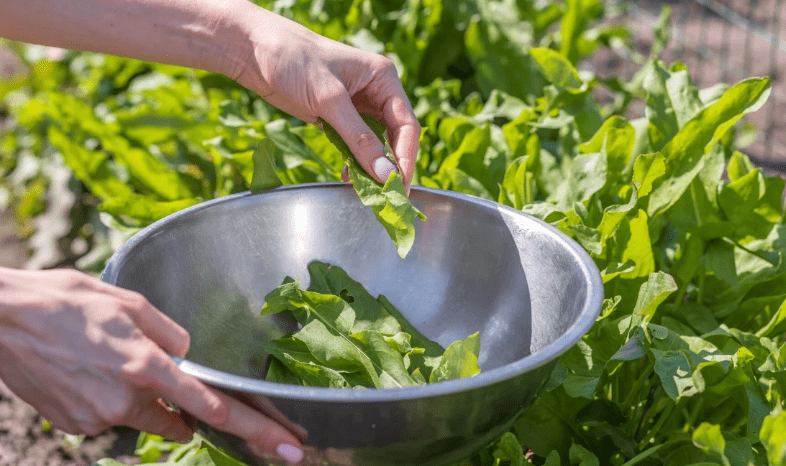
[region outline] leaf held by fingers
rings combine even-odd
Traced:
[[[407,195],[403,183],[403,179],[399,173],[392,172],[383,186],[365,172],[337,131],[326,121],[320,120],[328,138],[339,150],[348,166],[349,178],[362,203],[371,208],[379,221],[385,228],[396,246],[400,257],[404,259],[413,246],[415,238],[415,229],[414,222],[416,217],[422,221],[426,221],[426,216],[413,205]],[[381,142],[385,145],[384,133],[385,127],[375,119],[367,115],[363,115],[363,119],[375,133]],[[386,154],[394,164],[394,159],[389,155],[387,146],[385,146]]]

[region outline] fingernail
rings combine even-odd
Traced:
[[[372,167],[374,172],[381,181],[385,182],[393,171],[398,172],[395,166],[386,156],[381,156],[373,161]]]
[[[292,445],[288,444],[280,444],[276,450],[278,455],[283,459],[291,464],[296,464],[300,462],[303,458],[304,454],[302,450]]]

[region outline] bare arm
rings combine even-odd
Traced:
[[[232,17],[242,17],[245,10],[253,10],[253,4],[244,0],[94,0],[88,1],[6,0],[3,5],[3,13],[0,17],[0,35],[13,40],[78,50],[99,52],[163,63],[174,64],[228,74],[245,60],[248,49],[242,47],[243,35],[241,24]]]
[[[370,114],[387,125],[393,151],[408,188],[413,175],[420,131],[420,127],[391,62],[380,55],[359,50],[320,36],[297,24],[244,0],[4,0],[0,17],[0,35],[15,40],[74,49],[99,52],[208,70],[229,76],[279,108],[307,122],[316,123],[321,116],[339,132],[363,167],[379,181],[384,181],[394,167],[385,159],[382,145],[360,117],[359,112]]]

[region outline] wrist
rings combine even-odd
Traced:
[[[245,8],[239,8],[235,14],[238,20],[237,27],[240,32],[235,41],[229,48],[230,52],[225,57],[222,73],[249,89],[264,97],[270,89],[270,84],[265,77],[265,71],[272,67],[285,39],[288,20],[276,14],[249,2],[242,0],[247,4]]]

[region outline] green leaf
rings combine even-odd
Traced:
[[[762,197],[766,188],[764,178],[759,170],[754,170],[723,187],[718,196],[718,201],[729,219],[736,223],[741,223]]]
[[[442,356],[440,361],[436,368],[431,372],[429,383],[467,377],[471,377],[478,374],[481,370],[477,360],[480,349],[479,332],[470,335],[463,340],[456,341],[449,345]]]
[[[617,177],[621,174],[629,163],[632,155],[635,142],[635,129],[629,122],[622,118],[617,116],[612,116],[606,120],[600,128],[590,140],[584,143],[579,146],[579,151],[583,153],[591,153],[604,151],[606,153],[609,176]]]
[[[641,286],[633,313],[635,315],[646,316],[647,320],[651,319],[659,305],[671,294],[678,289],[672,277],[664,272],[657,272],[649,275],[647,281]]]
[[[364,171],[338,133],[326,122],[322,120],[323,127],[328,138],[341,152],[349,168],[349,174],[350,180],[363,204],[371,208],[377,218],[385,228],[396,246],[400,257],[405,258],[415,242],[415,217],[425,222],[426,216],[412,204],[406,193],[401,176],[395,172],[391,173],[385,184],[381,185]],[[378,132],[378,136],[384,145],[384,140]]]
[[[186,208],[202,202],[197,199],[184,199],[173,201],[160,201],[138,194],[128,194],[130,195],[114,197],[105,201],[99,205],[99,210],[117,216],[128,217],[138,221],[145,225],[153,222]]]
[[[490,200],[493,200],[492,195],[483,185],[480,181],[470,176],[461,169],[450,167],[445,170],[446,177],[450,182],[449,186],[451,191],[458,192],[475,196]]]
[[[647,195],[652,191],[654,185],[666,172],[666,168],[665,159],[663,155],[659,153],[644,154],[637,157],[634,163],[633,176],[633,181],[639,183],[638,194],[641,198]]]
[[[599,466],[599,459],[589,450],[578,444],[574,443],[570,449],[570,465],[587,466]]]
[[[242,466],[246,464],[239,461],[228,455],[211,444],[205,441],[203,441],[200,447],[205,449],[215,466]]]
[[[291,335],[270,342],[264,349],[276,359],[267,374],[267,380],[309,386],[320,386],[336,388],[359,387],[385,388],[416,385],[427,381],[434,382],[475,375],[481,370],[477,362],[479,350],[478,332],[452,344],[445,350],[438,344],[425,338],[382,296],[375,299],[358,283],[353,280],[339,267],[316,261],[308,265],[312,283],[308,291],[300,289],[298,282],[289,279],[266,296],[266,302],[262,309],[263,315],[289,311],[303,327]]]
[[[557,52],[548,48],[542,47],[528,49],[530,54],[539,67],[545,79],[552,84],[562,88],[577,90],[581,87],[582,83],[577,71],[571,63],[565,58],[566,54]]]
[[[770,466],[782,466],[786,465],[786,412],[780,411],[772,413],[765,418],[760,434],[760,440],[766,449],[767,453],[767,457]]]
[[[569,175],[558,190],[547,200],[555,203],[560,209],[567,210],[576,202],[583,202],[588,200],[606,185],[608,171],[605,151],[600,153],[582,154],[575,157],[571,164]]]
[[[560,455],[555,449],[548,454],[544,463],[544,466],[560,466],[561,462]]]
[[[510,432],[506,432],[497,442],[497,448],[494,452],[494,457],[496,460],[496,464],[500,464],[503,462],[512,466],[524,466],[528,463],[525,458],[522,446],[514,434]]]
[[[720,426],[704,422],[693,432],[692,437],[693,444],[707,454],[712,454],[720,458],[724,466],[730,466],[731,464],[725,454],[726,443],[721,431]]]
[[[120,137],[106,137],[101,140],[104,148],[112,153],[114,159],[127,168],[132,182],[138,184],[146,191],[156,194],[166,201],[172,201],[195,197],[188,185],[179,173],[170,169],[165,163],[158,159],[146,150],[131,145],[127,139]]]
[[[54,127],[50,127],[47,134],[50,142],[61,151],[64,161],[73,171],[75,176],[84,183],[97,196],[102,199],[130,196],[133,192],[130,186],[119,179],[112,173],[107,162],[107,155],[101,152],[93,151],[75,143],[60,130]]]
[[[756,336],[761,337],[773,337],[782,334],[786,331],[786,298],[782,303],[769,322],[762,328],[756,332]]]
[[[648,225],[648,219],[647,215],[643,210],[639,210],[637,215],[631,219],[624,218],[614,234],[614,242],[617,246],[618,250],[621,254],[617,260],[623,263],[630,261],[635,262],[635,267],[633,271],[622,275],[627,278],[640,277],[646,276],[655,271],[655,265]]]
[[[468,56],[475,68],[475,78],[485,95],[489,95],[493,90],[497,89],[526,101],[528,97],[542,87],[543,81],[534,64],[531,57],[521,45],[511,40],[505,33],[505,29],[495,20],[487,17],[474,19],[466,28],[464,39]]]
[[[253,174],[249,188],[253,191],[265,190],[283,185],[277,174],[275,163],[275,144],[269,139],[263,139],[259,144],[252,156],[253,164]]]
[[[771,86],[768,78],[752,79],[742,81],[726,91],[718,101],[702,110],[686,123],[662,149],[666,164],[666,175],[650,195],[647,211],[651,217],[660,214],[676,202],[702,168],[705,155],[736,122],[746,114],[756,110],[762,106],[769,95]]]
[[[274,340],[271,344],[267,345],[263,348],[270,353],[281,366],[273,368],[272,362],[265,380],[282,383],[295,383],[299,385],[335,388],[347,388],[352,386],[341,372],[326,366],[324,362],[315,357],[306,343],[293,337],[287,337]]]
[[[673,73],[666,69],[660,61],[650,61],[645,68],[647,72],[644,78],[643,86],[647,93],[647,106],[646,113],[649,121],[648,130],[651,149],[659,150],[678,133],[694,115],[702,109],[703,105],[699,97],[698,90],[690,81],[690,77],[687,70],[680,70]]]

